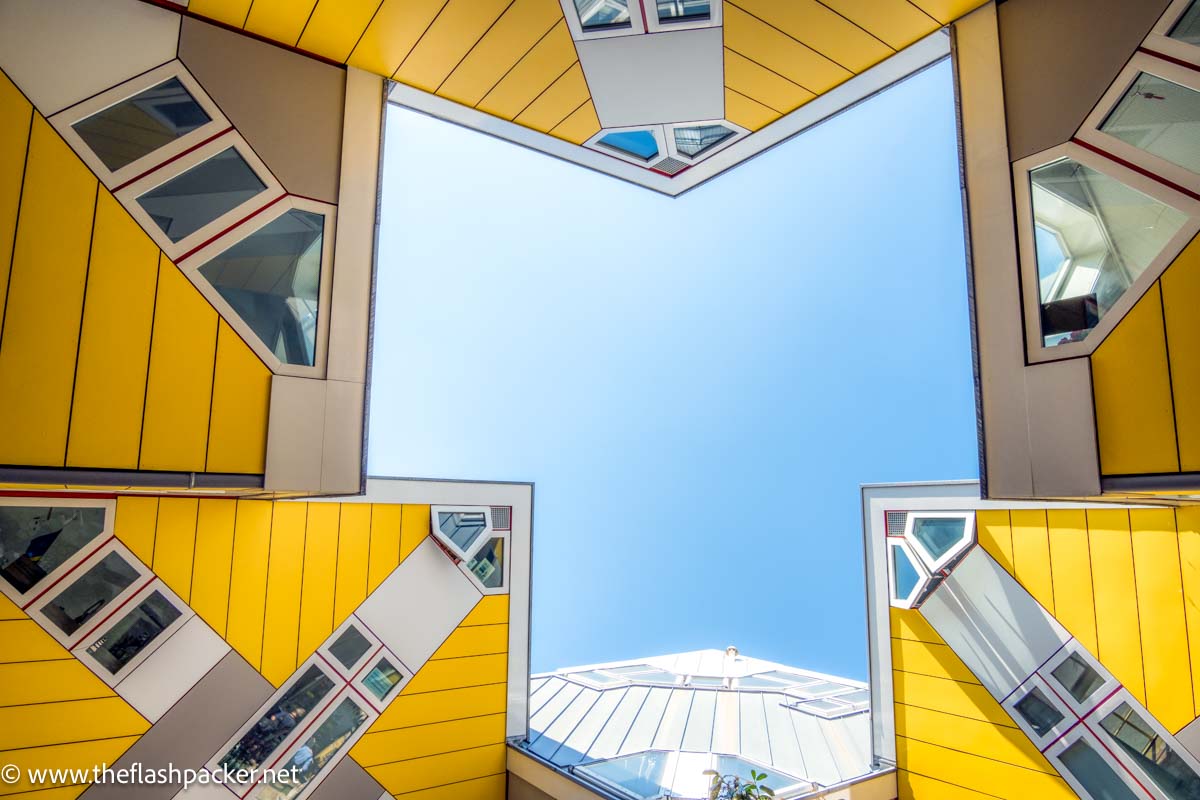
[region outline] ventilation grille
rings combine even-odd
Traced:
[[[493,530],[511,530],[511,507],[491,507],[492,524]]]
[[[888,511],[886,514],[886,535],[899,536],[903,534],[905,528],[907,516],[907,512],[901,511]]]
[[[665,174],[669,176],[674,176],[689,166],[687,163],[675,158],[667,157],[651,167],[652,170]]]

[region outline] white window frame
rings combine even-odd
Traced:
[[[1117,760],[1109,749],[1086,724],[1079,724],[1051,745],[1044,754],[1055,767],[1061,776],[1082,799],[1092,797],[1084,788],[1060,759],[1061,753],[1082,739],[1112,768],[1115,773],[1136,797],[1147,797],[1146,791],[1135,782],[1125,766]]]
[[[85,640],[91,639],[94,632],[104,625],[156,578],[151,570],[136,557],[125,545],[115,538],[111,538],[101,547],[93,552],[67,575],[53,584],[25,609],[26,613],[40,625],[57,641],[69,650],[73,650]],[[138,576],[132,583],[101,608],[97,616],[87,621],[71,634],[64,633],[41,609],[63,592],[71,587],[104,558],[115,553],[134,569]]]
[[[1174,0],[1168,7],[1144,42],[1145,48],[1192,63],[1200,63],[1200,47],[1170,37],[1169,33],[1191,5],[1191,0]]]
[[[1102,720],[1123,703],[1128,704],[1158,735],[1189,768],[1200,776],[1200,762],[1163,727],[1127,689],[1123,688],[1098,705],[1085,721],[1096,737],[1100,739],[1125,766],[1126,770],[1131,774],[1153,795],[1160,800],[1171,800],[1159,788],[1152,778],[1134,762],[1125,756],[1119,745],[1101,725]]]
[[[217,310],[222,319],[228,323],[275,374],[302,377],[324,377],[327,369],[329,321],[332,293],[334,242],[336,230],[336,206],[292,195],[287,195],[266,209],[239,223],[236,227],[176,262],[177,266]],[[313,366],[284,363],[253,330],[200,272],[200,267],[293,209],[324,215],[316,334]]]
[[[492,523],[490,506],[444,505],[432,505],[431,510],[431,533],[440,544],[451,552],[462,561],[468,561],[471,555],[495,535]],[[442,534],[438,522],[438,513],[484,513],[485,527],[472,544],[469,550],[465,551]]]
[[[381,646],[370,655],[366,662],[351,682],[354,689],[376,713],[382,713],[409,683],[415,675],[414,671],[408,668],[398,656],[385,646]],[[387,659],[402,676],[401,680],[394,686],[384,698],[380,699],[365,684],[365,679],[380,659]]]
[[[643,17],[642,0],[628,0],[631,25],[627,28],[617,28],[605,30],[584,31],[578,10],[575,5],[574,0],[559,0],[572,39],[576,41],[582,41],[643,34],[646,30],[643,19],[649,20],[649,16]]]
[[[924,590],[929,584],[930,574],[922,561],[916,554],[905,538],[894,537],[886,537],[886,567],[887,565],[889,602],[891,606],[906,609],[914,608],[918,598],[922,596]],[[896,585],[896,576],[891,548],[897,548],[903,550],[918,573],[918,580],[910,594],[902,598],[898,596]]]
[[[1020,160],[1013,164],[1014,197],[1016,206],[1027,359],[1032,364],[1090,355],[1101,343],[1200,230],[1200,203],[1150,178],[1074,143],[1065,143]],[[1031,174],[1033,170],[1065,158],[1070,159],[1113,178],[1131,188],[1180,211],[1188,218],[1180,229],[1082,341],[1044,347],[1040,324],[1041,303],[1034,235],[1036,225],[1032,203]]]
[[[1200,192],[1200,175],[1104,132],[1100,128],[1131,87],[1139,74],[1146,73],[1200,93],[1200,72],[1140,52],[1135,54],[1081,126],[1077,134],[1077,138],[1104,150],[1128,162],[1136,164],[1176,184]]]
[[[1064,700],[1048,683],[1041,675],[1035,673],[1027,679],[1003,701],[1002,707],[1038,749],[1042,750],[1053,744],[1057,740],[1080,723],[1080,716],[1067,706]],[[1015,706],[1035,689],[1064,717],[1044,735],[1039,735]]]
[[[722,0],[710,0],[710,17],[706,20],[696,20],[689,22],[661,22],[657,10],[656,0],[640,0],[644,3],[647,33],[664,33],[673,31],[720,27],[722,26],[722,12],[723,4]]]
[[[1063,702],[1079,717],[1084,717],[1102,700],[1107,697],[1120,686],[1119,682],[1084,648],[1076,640],[1072,640],[1039,669],[1039,673],[1045,682],[1050,685]],[[1078,703],[1067,689],[1053,674],[1053,670],[1073,655],[1077,656],[1087,664],[1103,679],[1103,683],[1091,694],[1085,703]]]
[[[670,157],[688,164],[694,164],[699,163],[732,145],[749,134],[748,130],[724,119],[713,119],[679,123],[667,125],[664,134],[666,140],[667,152]],[[732,135],[727,137],[722,141],[710,147],[694,157],[683,154],[678,151],[675,139],[675,129],[680,128],[684,129],[708,125],[718,125],[731,131]]]
[[[173,262],[177,262],[188,253],[283,198],[286,192],[274,175],[236,130],[230,130],[225,133],[154,171],[122,187],[115,196]],[[234,148],[264,185],[264,190],[213,220],[178,242],[172,242],[138,201],[139,197],[197,166],[230,147]]]
[[[908,514],[905,525],[904,538],[916,554],[931,576],[942,570],[968,550],[975,542],[975,514],[971,512],[957,512],[915,511]],[[919,519],[964,519],[964,538],[939,558],[935,558],[914,535],[915,521]]]
[[[509,588],[511,540],[509,534],[503,531],[496,531],[493,527],[491,534],[477,547],[473,548],[472,557],[479,552],[493,539],[501,539],[503,543],[503,554],[500,567],[502,573],[501,586],[493,588],[485,586],[479,578],[468,568],[469,558],[462,559],[458,565],[460,569],[479,591],[485,595],[509,594]]]
[[[93,635],[81,641],[72,652],[87,667],[110,687],[116,687],[123,681],[141,664],[162,646],[189,621],[196,613],[160,580],[156,579],[133,597],[126,606],[129,614],[141,603],[157,592],[161,594],[174,608],[180,612],[180,616],[171,623],[114,674],[99,662],[87,649],[97,639],[123,619],[126,615],[114,614],[108,625],[97,626]]]
[[[225,741],[207,761],[204,766],[213,775],[221,772],[220,761],[242,737],[254,728],[264,713],[282,696],[314,665],[331,680],[333,685],[328,699],[324,700],[324,705],[315,712],[314,718],[319,721],[324,717],[335,702],[346,690],[346,681],[320,659],[314,655],[298,666],[291,676],[262,703],[237,730],[234,734]],[[309,727],[307,720],[304,725],[297,725],[257,768],[261,770],[272,765],[278,754],[285,754],[290,751],[300,737]],[[258,781],[248,784],[239,784],[231,781],[222,785],[240,797],[244,797],[257,785]]]
[[[26,592],[22,593],[5,579],[0,578],[0,592],[17,606],[25,610],[53,588],[62,577],[69,573],[112,540],[116,506],[115,500],[100,500],[48,497],[0,497],[0,506],[24,508],[101,508],[104,512],[104,523],[100,533],[56,567]]]
[[[47,120],[110,190],[150,171],[218,133],[233,126],[182,63],[177,60],[173,60],[55,114]],[[196,102],[210,118],[210,122],[166,144],[137,160],[115,171],[110,170],[72,126],[77,123],[172,78],[177,78]]]
[[[604,128],[587,140],[583,145],[594,151],[634,165],[646,169],[650,169],[662,160],[668,157],[667,138],[664,125],[658,124]],[[659,153],[646,162],[632,155],[615,148],[608,147],[599,143],[601,139],[610,134],[643,131],[651,133],[654,137]]]
[[[370,659],[383,647],[382,643],[366,625],[361,622],[355,615],[351,614],[325,641],[318,649],[318,654],[326,661],[326,665],[333,669],[341,678],[345,682],[350,682]],[[330,648],[349,627],[354,627],[368,642],[370,646],[364,655],[352,664],[350,668],[344,668],[338,658],[332,653]]]

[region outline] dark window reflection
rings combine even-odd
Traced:
[[[265,190],[265,186],[235,148],[231,147],[138,197],[138,202],[172,242],[178,242]]]
[[[212,121],[177,78],[172,78],[75,123],[72,127],[109,170],[116,171],[176,139]]]
[[[100,508],[71,508],[0,506],[0,575],[19,592],[25,593],[55,569],[78,552],[88,543],[97,537],[104,527],[104,510]]]
[[[87,652],[114,675],[161,634],[168,627],[181,616],[181,612],[156,590],[100,638],[88,647]]]
[[[306,716],[318,710],[318,706],[334,687],[333,681],[315,666],[310,666],[306,671],[262,716],[225,755],[220,762],[229,772],[254,769],[263,765],[284,740],[300,725]]]
[[[290,800],[299,795],[327,764],[335,758],[351,736],[367,720],[367,714],[349,698],[345,698],[328,718],[323,721],[314,732],[293,754],[289,760],[278,765],[278,770],[289,770],[294,768],[295,782],[264,783],[255,796],[256,800]]]
[[[134,583],[139,575],[138,571],[115,551],[104,557],[41,609],[42,613],[67,635],[73,634],[86,622],[97,614],[101,609]]]
[[[370,649],[370,642],[352,625],[347,628],[329,648],[332,655],[349,671]]]

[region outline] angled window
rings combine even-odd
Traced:
[[[253,796],[258,800],[294,800],[332,763],[336,763],[352,741],[356,732],[367,722],[371,715],[349,697],[344,697],[321,723],[274,768],[278,770],[291,770],[296,779],[275,783],[263,782]]]
[[[340,664],[348,671],[353,669],[372,648],[371,642],[354,626],[350,625],[339,635],[329,647],[329,651]]]
[[[962,518],[934,518],[914,517],[913,536],[933,558],[939,559],[964,540],[966,536],[966,520]]]
[[[660,155],[656,138],[652,132],[644,130],[636,131],[613,132],[603,135],[597,140],[597,144],[603,148],[643,162],[648,162]]]
[[[312,366],[316,363],[319,302],[324,239],[325,216],[293,207],[200,266],[198,271],[248,326],[257,338],[284,364]]]
[[[1102,800],[1140,800],[1141,795],[1135,793],[1121,776],[1118,767],[1110,763],[1086,737],[1080,737],[1058,753],[1057,758],[1071,778],[1076,787],[1084,792],[1084,796]]]
[[[73,128],[84,142],[109,170],[115,172],[211,122],[211,117],[177,77],[172,77],[72,124]]]
[[[618,30],[630,28],[632,24],[627,0],[574,0],[575,5],[583,31],[588,32],[599,31]]]
[[[489,540],[485,546],[481,548],[469,562],[467,566],[485,588],[501,588],[504,583],[504,539],[500,537],[494,537]]]
[[[68,506],[21,506],[0,504],[0,587],[15,600],[28,593],[54,572],[81,560],[86,546],[97,539],[104,530],[106,517],[104,508]]]
[[[889,585],[891,604],[903,608],[912,608],[928,583],[929,576],[908,544],[902,539],[891,537],[887,543],[889,551],[888,562]]]
[[[694,159],[709,151],[735,134],[733,130],[721,125],[712,124],[688,127],[676,127],[673,131],[676,150],[686,157]]]
[[[781,772],[773,768],[764,766],[735,755],[716,755],[712,768],[722,775],[732,774],[741,777],[748,777],[751,770],[760,773],[765,773],[767,777],[763,782],[778,795],[787,791],[799,783],[805,783],[794,777]]]
[[[1189,800],[1200,796],[1200,777],[1190,764],[1173,748],[1159,732],[1136,712],[1128,702],[1121,702],[1115,709],[1102,718],[1100,725],[1111,737],[1142,773],[1152,781],[1169,800]]]
[[[622,757],[596,762],[576,768],[581,772],[598,779],[603,784],[617,788],[623,794],[644,800],[661,797],[671,789],[675,770],[675,754],[658,751],[648,751]]]
[[[1200,45],[1200,2],[1192,2],[1184,13],[1170,30],[1169,37],[1192,45]]]
[[[1083,704],[1088,698],[1093,696],[1105,683],[1105,679],[1082,657],[1076,653],[1072,653],[1050,672],[1058,683],[1062,685],[1074,699],[1078,703]]]
[[[1038,737],[1044,737],[1056,728],[1055,727],[1064,721],[1065,717],[1048,699],[1040,688],[1035,687],[1014,704],[1014,708],[1027,723]]]
[[[77,632],[103,609],[129,590],[143,573],[120,553],[112,550],[95,561],[52,599],[40,608],[40,613],[60,631],[69,637]]]
[[[147,655],[164,639],[163,634],[177,622],[184,619],[184,613],[176,603],[169,599],[161,589],[154,589],[129,612],[87,646],[85,653],[110,675],[115,676],[141,656]]]
[[[385,657],[378,660],[375,664],[363,677],[361,683],[377,700],[384,701],[403,680],[403,674]]]
[[[606,686],[611,685],[628,683],[627,679],[610,674],[606,672],[595,670],[589,670],[576,673],[570,673],[570,677],[575,678],[580,678],[592,683]]]
[[[235,147],[230,146],[180,174],[138,196],[136,201],[172,243],[178,243],[265,191],[267,187]]]
[[[656,0],[658,18],[661,23],[705,21],[710,19],[711,13],[709,0]]]
[[[438,512],[438,529],[449,541],[462,550],[468,550],[487,528],[487,521],[483,512],[446,512]]]
[[[1200,174],[1200,91],[1145,71],[1138,73],[1115,107],[1098,127],[1100,131],[1127,144],[1195,174]]]

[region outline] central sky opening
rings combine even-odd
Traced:
[[[388,109],[371,398],[369,472],[380,475],[535,482],[532,663],[533,671],[734,644],[748,655],[849,677],[867,677],[860,483],[975,478],[978,470],[951,69],[943,62],[676,199],[397,106]]]

